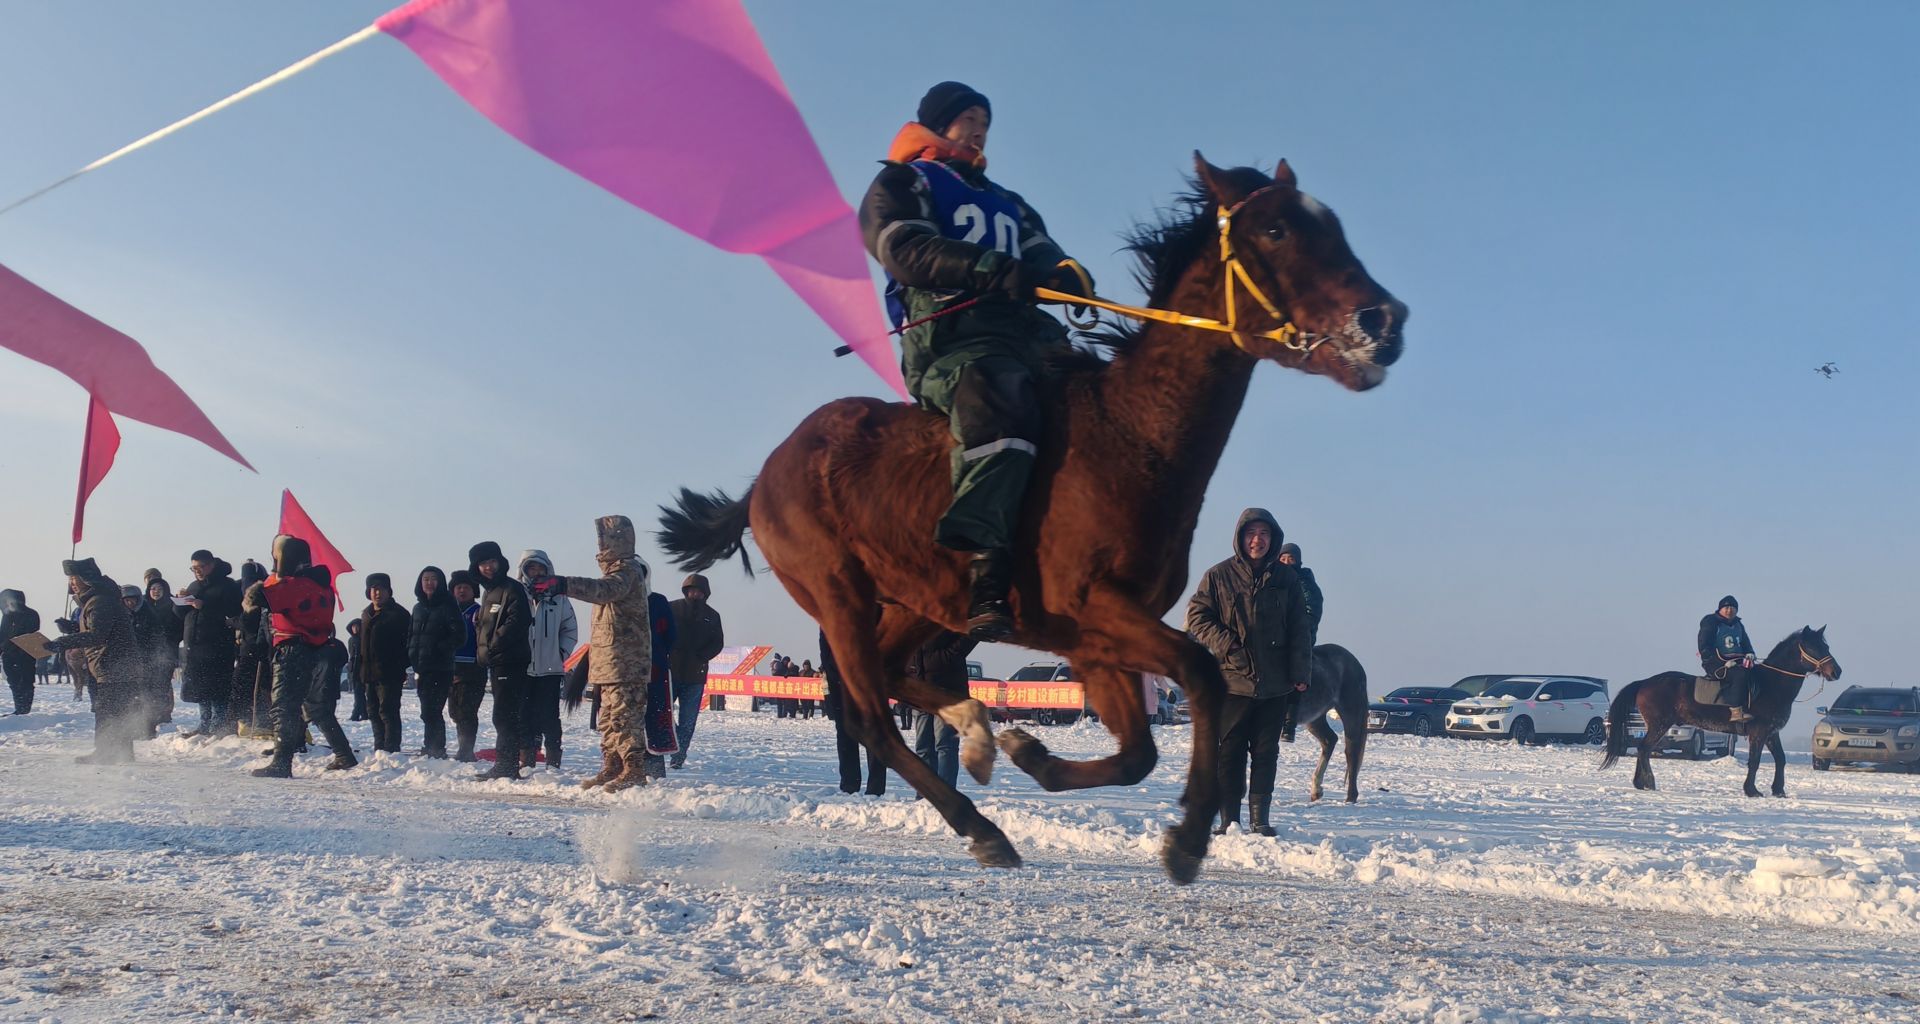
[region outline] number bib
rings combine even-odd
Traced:
[[[1002,252],[1016,259],[1020,257],[1020,213],[1016,203],[995,189],[976,189],[950,168],[939,162],[922,160],[910,164],[919,174],[932,207],[932,220],[944,237]],[[889,314],[896,328],[905,322],[906,312],[901,285],[890,279],[886,290]],[[956,290],[936,293],[948,297],[959,294]]]

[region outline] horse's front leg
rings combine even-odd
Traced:
[[[1761,759],[1761,752],[1765,743],[1760,734],[1756,732],[1749,734],[1749,743],[1747,765],[1747,773],[1743,789],[1744,794],[1749,797],[1759,797],[1763,795],[1756,785],[1757,775]]]
[[[1776,797],[1786,797],[1784,782],[1785,759],[1783,746],[1777,730],[1768,737],[1768,748],[1774,761],[1774,775],[1771,790],[1772,795]]]

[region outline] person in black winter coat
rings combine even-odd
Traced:
[[[195,579],[177,594],[187,601],[177,609],[183,620],[183,667],[182,700],[201,705],[201,726],[189,735],[211,735],[229,729],[231,686],[236,655],[235,634],[229,622],[240,614],[241,591],[232,578],[231,565],[202,548],[191,555],[190,570]]]
[[[411,615],[394,600],[390,577],[384,573],[370,573],[366,582],[366,594],[370,602],[361,615],[360,664],[374,736],[374,748],[378,751],[399,752],[401,739],[400,709],[408,665],[408,647],[411,636]]]
[[[425,756],[443,759],[447,757],[445,706],[453,680],[455,656],[465,639],[466,626],[448,585],[445,573],[437,566],[427,566],[419,573],[414,590],[416,601],[412,612],[408,656],[414,670],[425,736],[422,752]]]
[[[1324,596],[1312,570],[1304,565],[1302,552],[1298,544],[1289,542],[1282,545],[1279,557],[1280,563],[1293,568],[1300,581],[1310,625],[1313,642],[1317,644],[1317,634],[1324,612]]]
[[[40,631],[39,612],[27,606],[23,591],[9,589],[0,592],[0,670],[4,671],[13,699],[15,716],[30,713],[33,703],[36,665],[34,656],[12,642],[13,638]]]
[[[123,603],[120,585],[102,574],[92,558],[63,561],[63,571],[69,578],[69,588],[77,600],[76,618],[55,620],[62,635],[48,644],[55,653],[77,655],[94,682],[95,752],[75,758],[79,764],[124,764],[133,761],[133,742],[142,729],[138,705],[142,663],[141,655],[133,635],[130,614]]]
[[[1715,612],[1702,618],[1697,633],[1696,643],[1704,674],[1724,682],[1721,697],[1729,706],[1730,721],[1738,723],[1748,719],[1747,705],[1756,653],[1738,614],[1739,608],[1736,598],[1730,595],[1722,598]]]
[[[844,682],[825,636],[823,631],[819,635],[822,671],[825,682],[825,711],[834,723],[841,792],[851,794],[861,790],[861,743],[848,729],[843,693]],[[884,795],[887,777],[885,764],[875,752],[869,749],[866,754],[867,770],[865,792],[869,795]]]
[[[494,698],[492,721],[496,730],[496,760],[492,769],[481,775],[480,779],[519,778],[523,722],[532,685],[527,671],[531,661],[531,610],[525,588],[511,576],[511,569],[498,543],[487,541],[470,548],[470,570],[480,578],[484,591],[475,625],[476,663],[486,669]]]
[[[348,623],[347,634],[344,644],[348,653],[346,681],[353,694],[353,701],[349,721],[367,721],[366,693],[360,669],[361,635],[362,621],[357,617]]]
[[[179,664],[184,625],[172,602],[172,588],[157,570],[149,570],[145,580],[147,601],[143,613],[151,622],[160,642],[149,664],[147,680],[143,690],[147,699],[147,712],[153,726],[171,721],[174,706],[173,675]]]
[[[1264,508],[1244,510],[1234,530],[1234,556],[1207,570],[1187,607],[1187,631],[1217,657],[1229,686],[1220,724],[1219,778],[1222,801],[1217,835],[1238,822],[1242,794],[1248,797],[1251,831],[1273,836],[1268,817],[1280,743],[1288,713],[1309,680],[1313,639],[1303,591],[1295,571],[1274,557],[1284,537],[1276,520]]]
[[[272,642],[266,622],[266,598],[260,586],[267,577],[266,568],[249,558],[241,565],[238,585],[241,595],[239,615],[230,621],[234,632],[236,656],[231,681],[230,698],[230,720],[238,726],[245,726],[251,734],[262,735],[272,733],[272,668],[270,661]]]

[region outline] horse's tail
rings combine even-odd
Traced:
[[[675,507],[661,506],[660,529],[655,536],[674,564],[690,572],[700,572],[738,553],[750,579],[754,570],[743,539],[748,529],[752,490],[751,485],[739,500],[730,499],[723,491],[701,494],[682,487]]]
[[[1608,731],[1605,754],[1599,768],[1603,770],[1611,767],[1625,754],[1629,739],[1630,719],[1639,690],[1647,680],[1642,680],[1628,684],[1614,697],[1609,710]]]

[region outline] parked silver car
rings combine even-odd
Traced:
[[[1694,760],[1715,759],[1733,754],[1735,738],[1732,734],[1713,732],[1686,724],[1680,724],[1672,727],[1651,749],[1650,757],[1676,757]],[[1636,750],[1645,739],[1646,725],[1643,717],[1637,710],[1630,714],[1628,726],[1629,748]]]
[[[1814,728],[1812,766],[1823,771],[1836,766],[1859,766],[1867,769],[1920,771],[1920,687],[1899,688],[1852,686],[1837,697],[1832,706],[1816,709],[1824,716]]]

